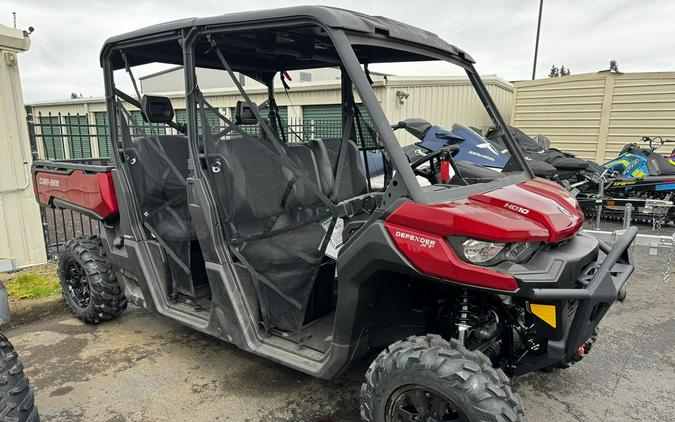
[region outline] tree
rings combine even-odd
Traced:
[[[71,92],[70,97],[72,99],[77,99],[78,97],[77,93],[73,92]]]
[[[566,68],[563,64],[559,69],[557,66],[553,65],[550,70],[548,77],[550,78],[563,76],[567,76],[571,75],[569,67]]]
[[[609,66],[609,70],[613,72],[619,72],[618,64],[616,60],[614,59],[613,58],[610,62]]]
[[[553,65],[550,70],[548,77],[551,78],[560,76],[560,70],[554,65]]]

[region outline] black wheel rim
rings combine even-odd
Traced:
[[[66,286],[69,294],[76,305],[82,308],[86,308],[89,305],[90,299],[89,285],[84,271],[81,265],[72,259],[66,263],[65,272],[65,276]]]
[[[466,416],[452,400],[445,395],[433,389],[417,385],[408,385],[399,388],[392,394],[388,402],[386,412],[386,422],[436,422],[455,421],[470,422]]]

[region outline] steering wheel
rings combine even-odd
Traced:
[[[432,152],[412,162],[411,167],[415,175],[423,177],[429,181],[432,185],[441,182],[437,176],[440,171],[440,165],[441,157],[448,154],[452,157],[456,155],[459,151],[459,146],[455,145],[451,145]],[[429,162],[429,167],[420,168],[423,164]]]

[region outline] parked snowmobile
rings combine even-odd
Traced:
[[[618,158],[609,161],[602,165],[604,173],[602,190],[597,184],[590,183],[584,187],[583,192],[588,197],[602,197],[614,203],[602,212],[608,218],[619,217],[623,216],[623,203],[631,200],[637,209],[633,216],[634,220],[646,222],[652,221],[655,216],[667,221],[672,219],[672,212],[666,207],[658,208],[659,201],[671,201],[675,193],[675,149],[667,158],[656,151],[664,145],[673,141],[665,140],[661,137],[643,137],[642,142],[647,143],[649,147],[642,147],[636,143],[627,144],[621,151]],[[582,200],[587,215],[593,215],[597,209],[590,203]]]
[[[662,146],[673,141],[664,139],[660,137],[643,137],[642,142],[648,143],[649,147],[644,148],[635,143],[624,146],[618,158],[603,164],[610,177],[640,179],[640,183],[632,185],[627,189],[634,189],[645,186],[651,188],[642,190],[663,191],[669,191],[675,188],[673,176],[675,175],[675,149],[667,158],[656,152]],[[618,187],[624,188],[625,184],[619,184]]]
[[[552,178],[567,188],[571,188],[587,183],[590,179],[595,184],[600,180],[599,176],[603,174],[604,170],[601,166],[594,162],[578,158],[571,154],[550,147],[550,140],[542,135],[538,135],[534,139],[530,137],[521,130],[512,126],[508,126],[508,128],[514,138],[523,149],[526,157],[535,162],[543,162],[555,167],[555,176]],[[501,133],[490,126],[485,132],[486,138],[495,144],[499,145],[503,151],[505,148],[504,139]]]

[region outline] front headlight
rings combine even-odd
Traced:
[[[468,238],[453,238],[450,243],[460,252],[465,261],[478,265],[485,266],[492,266],[504,261],[510,261],[518,263],[526,262],[539,248],[541,244],[540,242],[526,242],[506,243],[494,242]]]
[[[477,264],[482,264],[490,261],[497,257],[503,250],[506,245],[503,243],[489,242],[473,239],[469,239],[462,243],[462,251],[466,259],[470,262]]]

